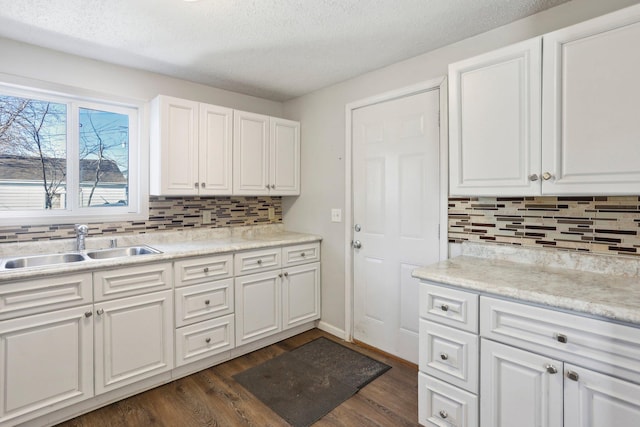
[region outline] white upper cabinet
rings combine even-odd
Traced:
[[[539,193],[539,183],[535,181],[540,165],[541,45],[541,37],[530,40],[453,64],[449,66],[450,95],[449,99],[450,141],[450,194],[455,195],[533,195]]]
[[[531,40],[450,65],[450,194],[472,196],[591,195],[640,194],[640,83],[640,56],[637,49],[640,44],[640,4],[548,34]]]
[[[232,191],[232,124],[233,110],[227,108],[161,95],[152,100],[151,124],[150,171],[151,178],[150,183],[151,194],[158,195],[230,195]]]
[[[300,127],[298,122],[240,111],[234,111],[234,194],[243,195],[300,195]]]
[[[542,183],[542,192],[552,194],[640,194],[640,6],[635,6],[555,32],[544,36],[543,77],[543,128],[542,171],[550,174],[552,178]]]

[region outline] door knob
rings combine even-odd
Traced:
[[[352,241],[352,247],[355,249],[360,249],[362,247],[362,243],[358,240],[354,240],[356,241]]]

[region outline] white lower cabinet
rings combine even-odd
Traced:
[[[468,291],[422,281],[420,292],[420,322],[419,423],[425,426],[540,427],[638,427],[640,420],[640,328],[614,323],[518,302],[479,295]],[[476,316],[461,316],[472,312]],[[479,376],[479,388],[474,387]]]
[[[269,272],[253,274],[235,279],[236,329],[236,344],[241,345],[265,337],[282,330],[281,307],[281,278],[282,274],[279,270]]]
[[[171,290],[102,302],[95,304],[95,387],[97,395],[173,369],[173,294]]]
[[[480,392],[481,398],[481,425],[496,427],[562,427],[563,407],[563,385],[562,362],[530,352],[487,340],[482,338],[481,351],[482,379]]]
[[[202,359],[233,349],[235,340],[234,331],[234,314],[218,317],[211,320],[204,321],[176,329],[175,343],[176,353],[176,366],[182,366],[198,360]]]
[[[92,305],[77,307],[3,321],[0,324],[0,425],[13,425],[17,423],[87,399],[93,396],[93,328]]]
[[[286,268],[283,273],[282,290],[282,298],[283,328],[286,329],[320,318],[320,263],[313,263],[292,267]]]

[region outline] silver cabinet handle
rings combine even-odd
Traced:
[[[205,341],[207,344],[211,342],[211,338],[206,338]]]
[[[304,258],[306,255],[303,251],[301,254],[301,258],[302,256]]]
[[[99,315],[100,315],[104,314],[104,310],[100,308],[101,309],[99,309],[95,312]]]
[[[282,278],[283,276],[282,272],[281,274],[280,272],[278,275],[279,278]]]
[[[447,312],[449,310],[449,306],[446,304],[442,304],[440,307],[442,311]]]
[[[89,318],[90,317],[93,315],[92,311],[88,311],[84,313],[85,317]]]
[[[362,248],[362,244],[361,241],[357,240],[355,240],[352,242],[352,246],[354,249],[358,249]]]
[[[544,172],[542,175],[543,180],[549,180],[553,178],[554,177],[551,173],[547,172]]]
[[[258,265],[261,265],[262,264],[262,260],[260,259],[258,259],[257,262]]]
[[[562,334],[556,334],[556,340],[561,343],[566,343],[568,342],[568,338],[566,335]]]
[[[195,182],[194,185],[195,188],[198,188],[198,182]]]
[[[567,374],[567,378],[568,378],[574,381],[578,381],[579,379],[579,374],[576,372],[572,371],[568,371]]]
[[[265,188],[268,189],[270,188],[270,185],[268,184],[266,184]]]
[[[209,267],[206,267],[202,270],[204,270],[204,273],[208,273],[209,271]]]
[[[275,189],[276,187],[273,183],[271,186],[271,189]]]
[[[209,305],[210,304],[210,300],[208,299],[204,301],[205,305]]]
[[[284,272],[284,276],[287,277],[289,276],[289,273],[288,272]]]
[[[537,174],[532,174],[530,175],[529,175],[528,179],[533,182],[537,181],[539,178]]]
[[[439,413],[439,414],[442,419],[446,419],[448,417],[448,413],[444,410],[440,410]]]
[[[440,353],[440,358],[443,360],[448,360],[449,357],[448,354],[443,352],[444,353]]]
[[[550,364],[547,364],[545,367],[548,373],[552,374],[556,374],[558,371],[556,367]]]
[[[206,187],[206,183],[203,182],[200,184],[201,188],[205,188]]]

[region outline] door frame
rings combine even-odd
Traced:
[[[364,107],[437,89],[440,89],[440,122],[439,141],[440,193],[439,238],[440,242],[439,259],[444,260],[448,258],[448,241],[447,237],[448,223],[448,106],[447,77],[445,76],[376,95],[346,104],[345,109],[346,124],[345,129],[345,216],[345,240],[344,244],[345,252],[345,340],[353,342],[353,326],[354,322],[353,303],[354,288],[353,271],[353,253],[351,247],[351,242],[353,238],[353,168],[352,115],[354,110]]]

